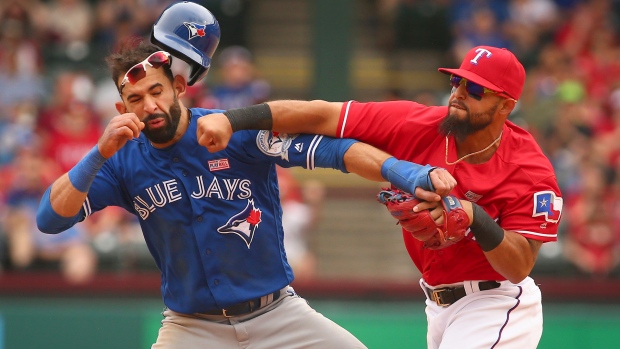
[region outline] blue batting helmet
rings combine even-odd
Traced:
[[[213,14],[204,7],[196,3],[184,1],[171,4],[162,13],[153,26],[151,37],[151,42],[170,53],[174,56],[190,64],[190,74],[188,82],[190,86],[204,78],[209,70],[212,57],[219,43],[220,37],[220,29],[219,24]]]

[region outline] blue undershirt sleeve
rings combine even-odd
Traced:
[[[350,147],[358,141],[351,139],[338,139],[323,137],[318,146],[314,155],[315,167],[330,168],[337,169],[345,173],[349,173],[346,168],[343,157]]]
[[[80,221],[80,218],[84,216],[82,210],[76,215],[72,217],[63,217],[54,211],[51,205],[50,199],[51,185],[43,195],[38,210],[36,219],[38,228],[41,232],[49,234],[58,234],[68,229]]]

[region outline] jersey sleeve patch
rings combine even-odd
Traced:
[[[557,197],[554,192],[550,191],[541,191],[534,193],[533,197],[534,201],[534,207],[532,217],[543,216],[547,222],[556,223],[560,220],[563,204],[563,200],[561,197]]]
[[[258,132],[256,140],[257,145],[261,152],[269,156],[280,157],[284,160],[289,161],[288,152],[294,139],[299,135],[295,134],[291,134],[268,131],[269,130],[262,130]]]

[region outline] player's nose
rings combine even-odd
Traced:
[[[460,99],[464,99],[467,97],[467,93],[465,84],[461,84],[457,87],[453,87],[452,90],[452,95],[457,98]]]
[[[148,95],[144,97],[143,102],[143,108],[146,113],[151,114],[155,114],[158,110],[158,106],[155,99],[152,96]]]

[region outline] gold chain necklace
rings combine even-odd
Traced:
[[[449,149],[448,142],[448,135],[445,136],[446,143],[445,154],[445,163],[448,165],[453,165],[471,156],[479,154],[484,152],[489,149],[494,145],[501,139],[503,133],[503,129],[499,135],[493,142],[483,149],[466,155],[457,160],[453,162],[449,162],[448,159],[448,147]]]

